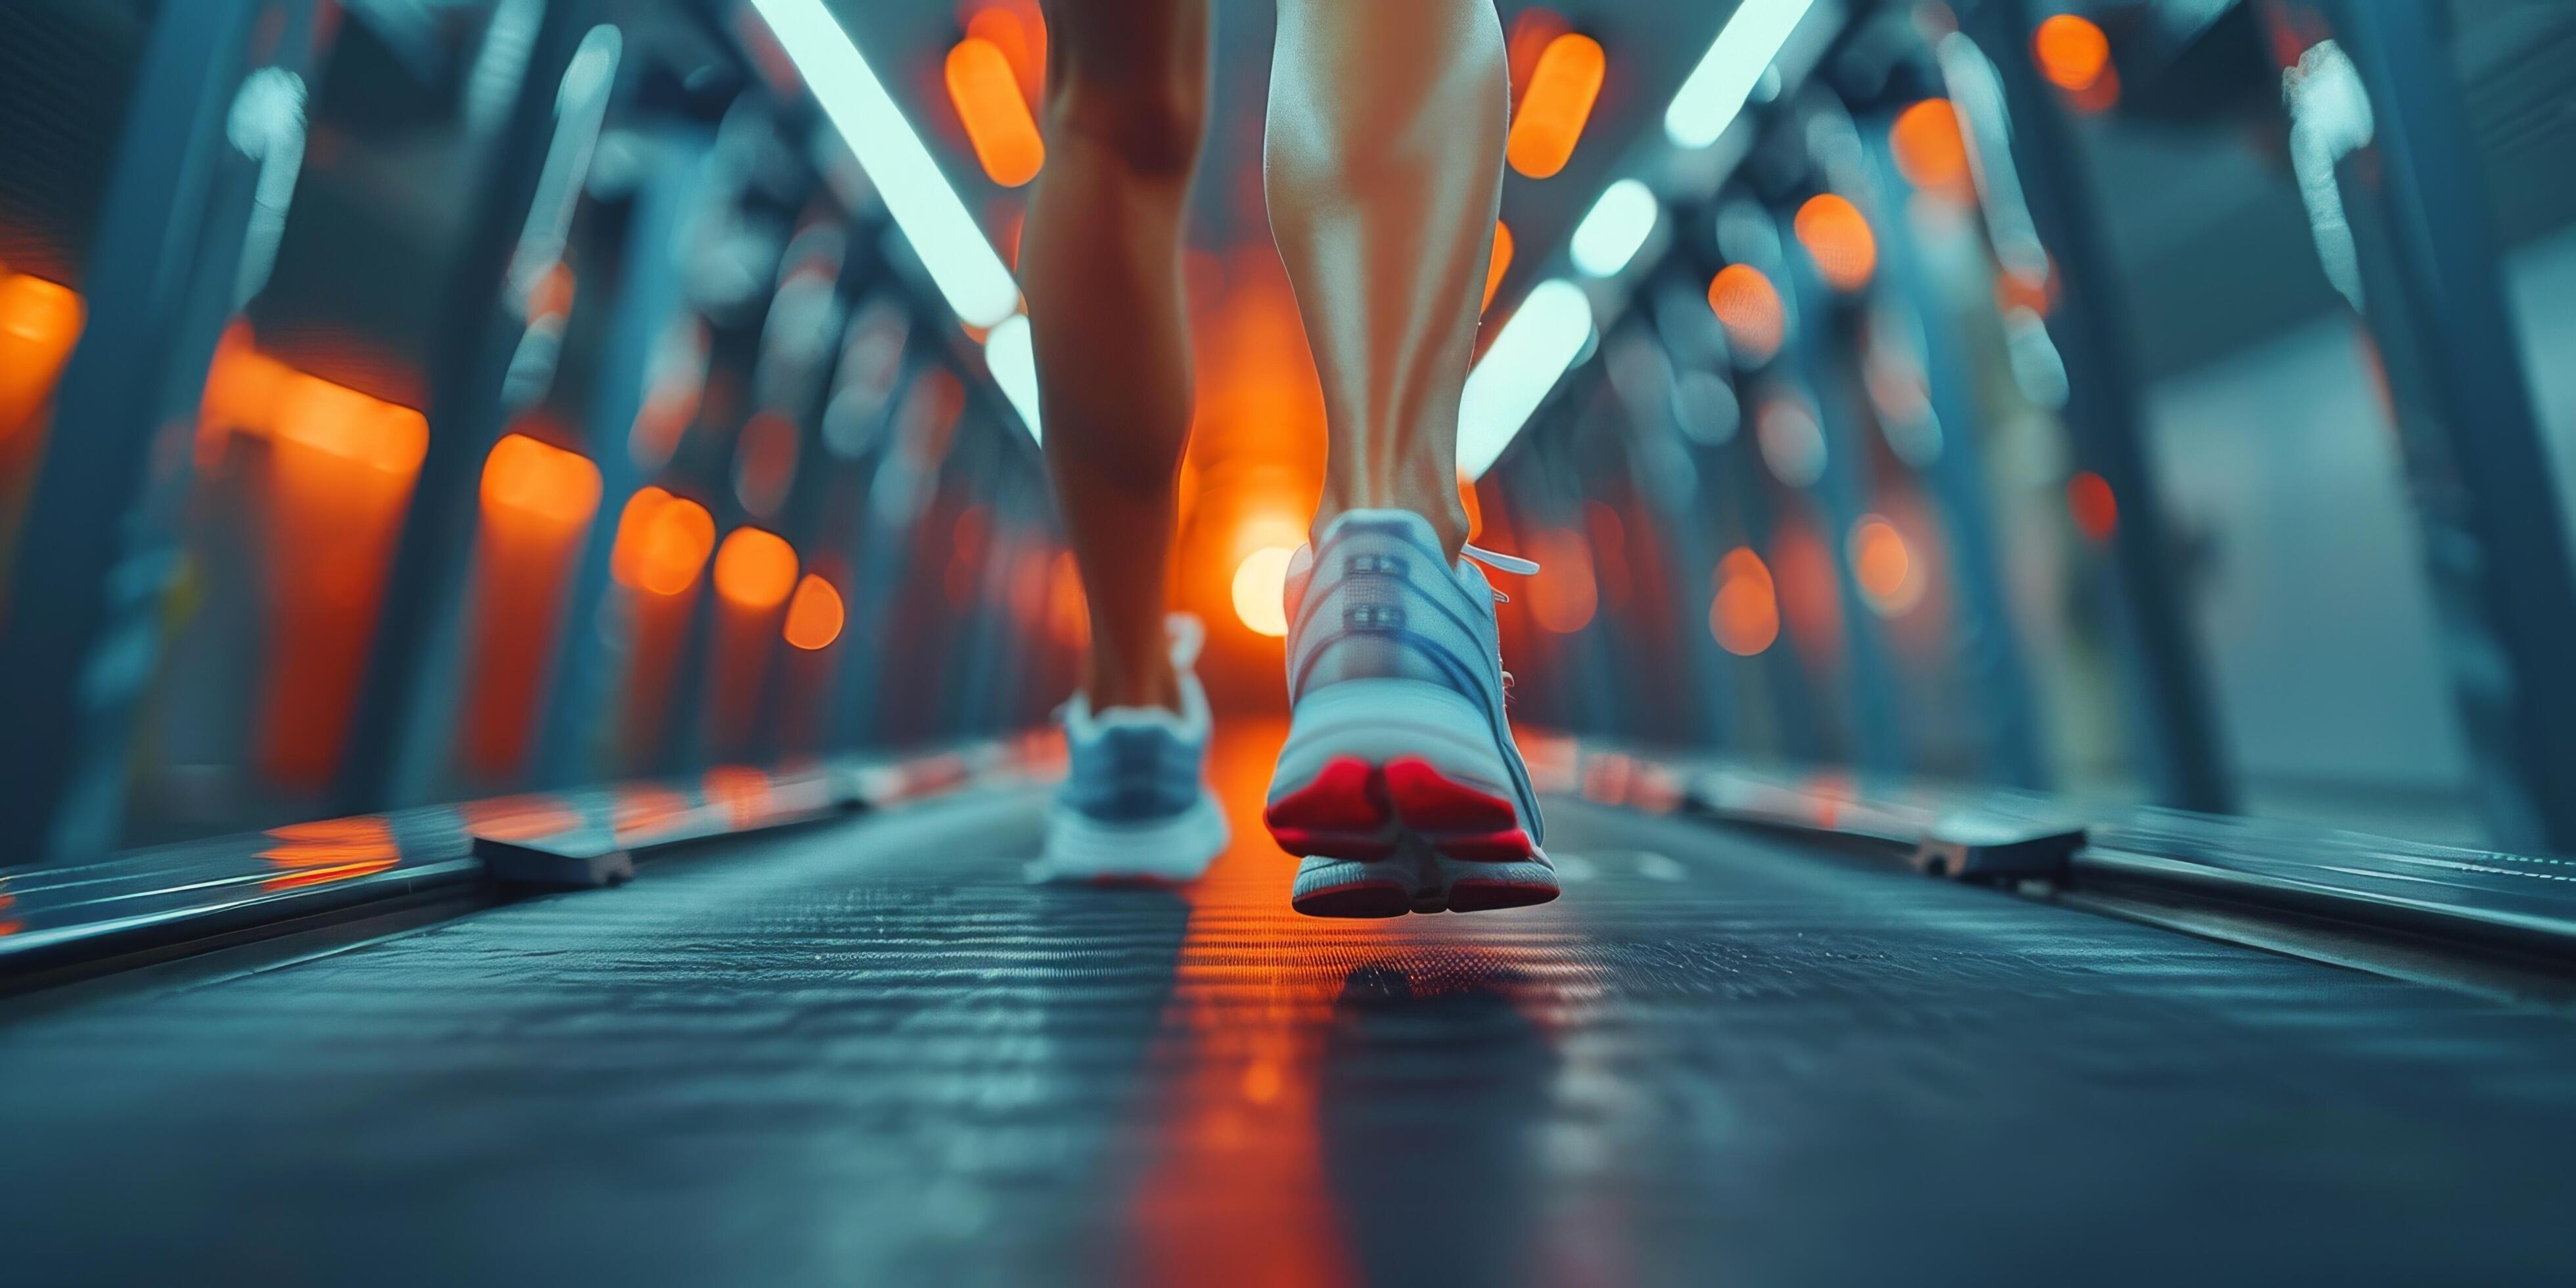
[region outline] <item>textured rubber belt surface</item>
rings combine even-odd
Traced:
[[[622,890],[524,902],[336,955],[182,990],[15,1016],[0,1033],[0,1167],[11,1281],[903,1283],[1283,1281],[1696,1283],[2304,1281],[2567,1282],[2576,1191],[2576,1028],[2566,1020],[1796,852],[1782,843],[1556,802],[1567,898],[1528,912],[1327,924],[1284,908],[1289,861],[1247,837],[1191,895],[1028,887],[1017,865],[1035,851],[1041,794],[965,799],[673,861]]]

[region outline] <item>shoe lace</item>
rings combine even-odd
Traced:
[[[1541,569],[1536,561],[1485,549],[1469,543],[1462,546],[1462,555],[1497,571],[1525,576],[1538,574]],[[1497,658],[1499,676],[1506,706],[1512,701],[1516,680],[1510,671],[1500,668]],[[1497,603],[1510,603],[1510,596],[1489,586],[1488,589]]]
[[[1522,576],[1537,575],[1541,570],[1540,564],[1532,560],[1485,549],[1469,543],[1462,546],[1462,555],[1497,571]],[[1504,603],[1511,602],[1509,596],[1498,590],[1492,590],[1496,602]]]

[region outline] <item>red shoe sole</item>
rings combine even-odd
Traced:
[[[1444,856],[1465,861],[1503,863],[1526,860],[1536,853],[1509,800],[1445,777],[1438,769],[1420,758],[1398,757],[1379,767],[1351,755],[1330,760],[1309,783],[1269,804],[1263,819],[1277,842],[1289,854],[1372,861],[1390,857],[1405,834],[1417,835]]]

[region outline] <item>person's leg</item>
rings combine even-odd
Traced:
[[[1168,567],[1176,520],[1177,482],[1193,409],[1181,273],[1182,219],[1204,121],[1208,0],[1048,0],[1050,67],[1044,126],[1049,154],[1025,218],[1020,269],[1033,327],[1046,458],[1089,603],[1093,642],[1082,693],[1064,711],[1068,767],[1033,875],[1055,880],[1176,881],[1195,878],[1228,842],[1225,814],[1203,783],[1210,719],[1205,693],[1188,671],[1199,639],[1195,621],[1166,621]]]
[[[1309,546],[1288,569],[1290,724],[1264,814],[1274,840],[1301,859],[1291,905],[1313,916],[1358,917],[1519,907],[1554,900],[1560,886],[1542,849],[1538,801],[1508,726],[1491,587],[1475,563],[1460,558],[1467,526],[1456,483],[1456,421],[1474,337],[1500,190],[1507,110],[1504,44],[1491,0],[1281,0],[1266,152],[1269,212],[1324,384],[1330,439],[1327,481]]]
[[[1330,437],[1328,475],[1314,531],[1346,510],[1392,508],[1423,514],[1453,557],[1467,536],[1467,523],[1456,489],[1456,419],[1476,329],[1500,192],[1508,112],[1505,45],[1492,0],[1280,0],[1265,153],[1269,213],[1324,386]]]
[[[1182,220],[1204,124],[1208,28],[1206,0],[1047,0],[1049,75],[1043,123],[1048,155],[1025,214],[1019,267],[1032,322],[1046,457],[1086,593],[1093,629],[1084,689],[1094,709],[1180,704],[1165,634],[1168,563],[1175,527],[1177,480],[1193,410],[1182,276]]]

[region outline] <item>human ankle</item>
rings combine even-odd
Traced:
[[[1181,706],[1178,679],[1168,660],[1156,658],[1151,665],[1105,667],[1095,661],[1082,688],[1089,705],[1094,712],[1115,708],[1158,708],[1178,712]]]

